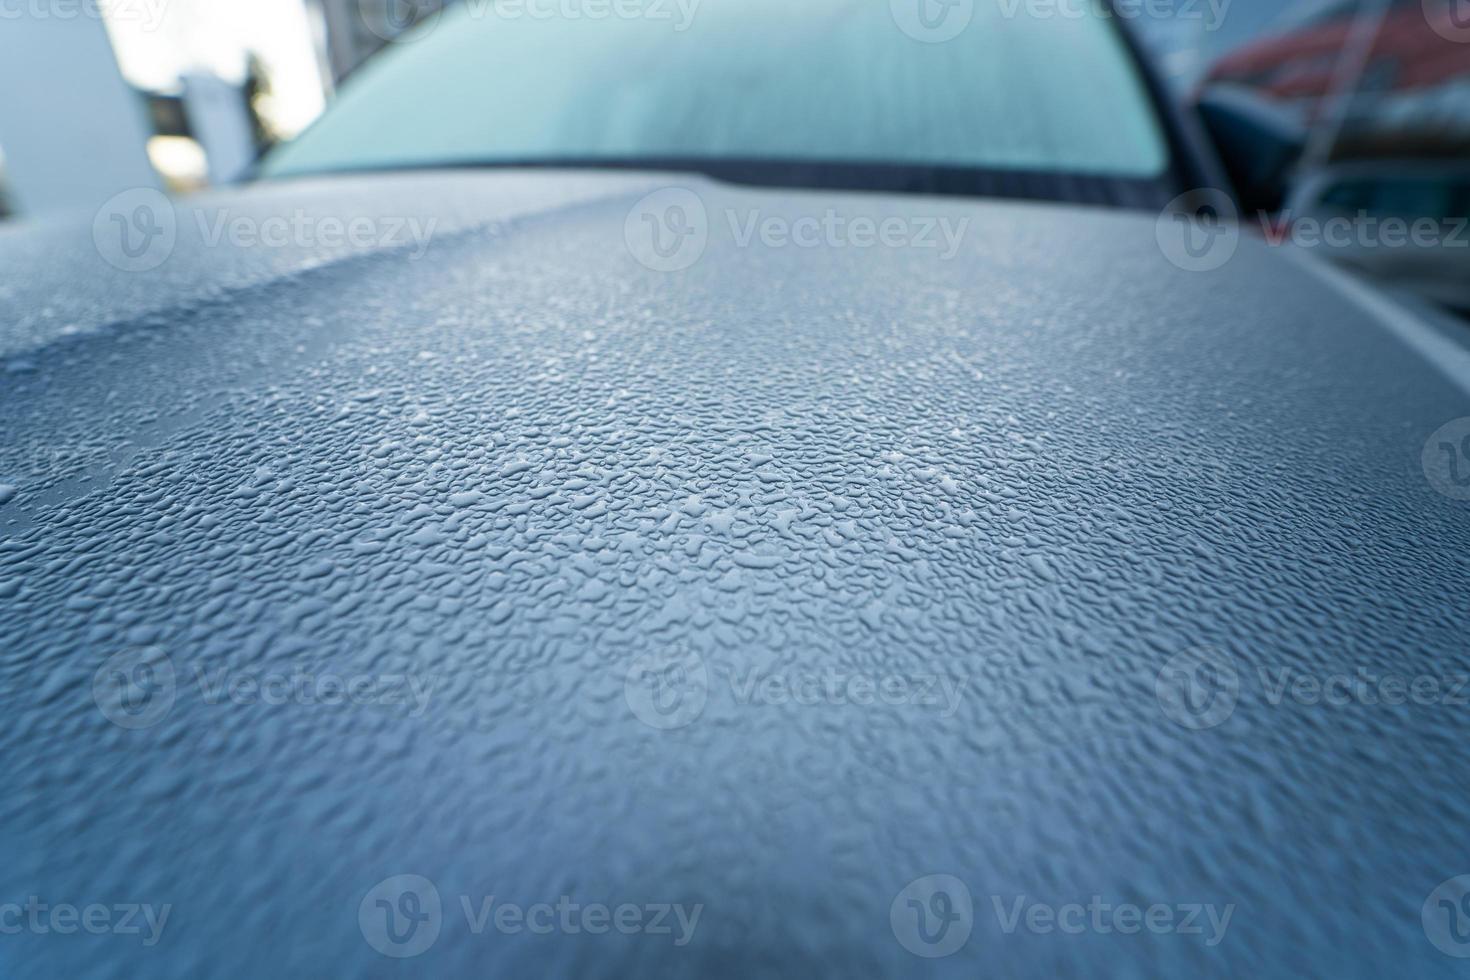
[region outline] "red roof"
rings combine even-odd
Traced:
[[[1322,96],[1329,90],[1339,53],[1352,30],[1352,18],[1344,18],[1255,42],[1221,59],[1210,71],[1209,80],[1243,82],[1282,99]],[[1380,65],[1390,71],[1388,86],[1392,91],[1437,86],[1459,76],[1470,76],[1470,45],[1453,42],[1434,30],[1419,3],[1392,12],[1386,18],[1372,50],[1367,72],[1371,76]],[[1445,8],[1441,15],[1448,19],[1449,9]]]

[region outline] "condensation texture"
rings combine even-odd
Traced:
[[[236,191],[210,204],[257,217],[294,209],[440,218],[429,252],[204,247],[187,219],[176,255],[158,272],[128,276],[101,265],[86,222],[0,236],[0,689],[1,693],[0,902],[172,904],[162,941],[148,949],[137,936],[0,935],[0,975],[16,978],[266,976],[1050,976],[1451,975],[1459,966],[1425,938],[1420,905],[1441,880],[1470,871],[1467,706],[1271,704],[1260,671],[1450,677],[1469,668],[1470,527],[1465,506],[1434,494],[1419,468],[1425,437],[1470,409],[1463,395],[1331,288],[1251,241],[1219,272],[1186,274],[1159,256],[1151,216],[1046,206],[767,192],[681,179],[705,199],[713,228],[707,254],[688,271],[663,275],[637,264],[623,243],[629,207],[662,181],[630,177],[470,174],[346,180]],[[796,218],[834,206],[850,214],[969,217],[969,230],[952,261],[931,250],[736,247],[724,211]],[[704,903],[694,940],[677,949],[666,935],[472,934],[459,901],[493,895],[498,902]],[[1226,936],[1004,933],[992,905],[1027,901],[1235,904]],[[822,672],[963,678],[959,707],[741,702],[744,680]],[[300,673],[431,678],[428,706],[235,703],[210,694],[217,679]],[[444,898],[443,934],[420,958],[390,961],[364,941],[357,910],[368,889],[392,874],[425,875]],[[889,904],[909,881],[932,872],[957,876],[975,896],[975,932],[953,957],[917,959],[889,929]],[[1228,652],[1242,676],[1239,706],[1218,728],[1190,731],[1161,710],[1154,681],[1170,656],[1202,646]],[[108,658],[139,648],[162,652],[178,672],[176,703],[153,728],[112,725],[93,700],[93,677]],[[634,658],[673,651],[704,658],[708,703],[688,726],[664,732],[639,721],[624,693]]]

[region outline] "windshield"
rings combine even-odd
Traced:
[[[266,177],[360,169],[569,161],[764,160],[918,165],[1130,178],[1158,178],[1169,164],[1166,145],[1145,88],[1116,29],[1103,15],[1038,17],[1017,3],[961,0],[523,0],[464,0],[365,67],[326,115],[297,141],[279,148],[262,168]]]

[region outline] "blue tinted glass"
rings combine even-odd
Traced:
[[[466,0],[364,69],[329,113],[297,142],[278,151],[265,170],[275,175],[344,168],[611,158],[740,158],[946,165],[1146,177],[1162,172],[1167,154],[1149,100],[1117,33],[1103,17],[1064,3],[1042,17],[1011,0],[653,0]]]

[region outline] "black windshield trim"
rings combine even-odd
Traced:
[[[595,158],[519,159],[487,161],[449,161],[402,166],[394,165],[352,167],[327,171],[297,172],[264,179],[279,180],[350,174],[465,169],[506,169],[627,170],[689,173],[729,183],[754,186],[843,191],[863,191],[944,196],[1009,198],[1157,210],[1173,195],[1168,176],[1137,178],[1032,170],[783,159],[661,157]]]

